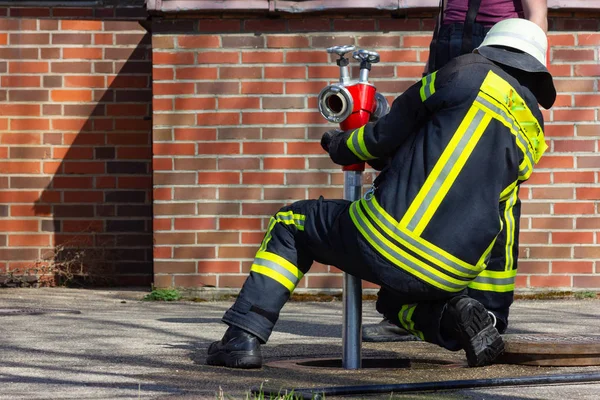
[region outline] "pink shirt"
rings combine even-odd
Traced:
[[[485,26],[491,26],[500,21],[509,18],[523,17],[523,10],[521,0],[482,0],[477,17],[475,21]],[[464,23],[468,7],[468,0],[447,0],[446,10],[445,8],[443,24],[456,23]]]

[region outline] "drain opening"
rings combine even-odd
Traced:
[[[411,368],[411,360],[403,358],[387,358],[383,359],[379,358],[370,359],[361,359],[361,368],[367,369],[372,368],[385,368],[389,369],[402,368]],[[310,360],[296,363],[299,364],[297,365],[310,367],[331,368],[342,368],[342,359],[318,359],[316,360]]]

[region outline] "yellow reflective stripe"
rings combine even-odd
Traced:
[[[288,278],[281,274],[267,267],[262,266],[253,264],[250,271],[261,274],[267,276],[276,281],[285,287],[291,292],[295,289],[295,285]]]
[[[267,276],[276,281],[285,287],[291,292],[294,290],[298,283],[303,278],[303,273],[292,263],[280,256],[274,253],[263,251],[259,251],[256,255],[251,271]]]
[[[422,78],[422,84],[420,90],[420,97],[423,102],[425,101],[435,93],[435,80],[437,72],[438,71],[434,71],[433,73]]]
[[[454,182],[476,145],[491,120],[491,116],[484,112],[477,104],[473,104],[457,130],[439,158],[427,179],[400,222],[401,226],[413,231],[417,236],[422,233]]]
[[[370,201],[373,205],[381,217],[385,219],[389,225],[393,226],[397,230],[419,244],[423,247],[429,250],[429,252],[439,256],[466,269],[470,269],[478,273],[482,269],[479,265],[473,265],[464,261],[431,243],[419,236],[417,236],[410,231],[400,226],[400,222],[396,220],[378,203],[377,198],[373,196]],[[426,258],[428,258],[423,254],[430,254],[425,252],[422,254],[414,248],[414,251]],[[397,235],[391,237],[397,238]],[[362,201],[367,202],[364,199]]]
[[[375,159],[367,149],[366,145],[364,141],[364,125],[351,133],[346,142],[347,146],[352,152],[355,155],[361,160],[365,161],[368,160]]]
[[[270,240],[272,236],[271,237],[271,232],[277,221],[274,217],[271,217],[267,231],[259,249],[259,251],[263,251],[266,250],[268,243]]]
[[[505,259],[505,271],[511,271],[514,263],[513,250],[515,242],[515,235],[516,223],[514,218],[513,209],[517,202],[518,196],[518,185],[513,190],[512,194],[506,202],[505,210],[504,214],[504,218],[506,230]]]
[[[457,292],[464,289],[467,285],[468,281],[459,280],[445,274],[428,265],[422,261],[409,254],[395,245],[374,228],[358,206],[358,202],[353,202],[350,207],[350,216],[357,228],[363,236],[375,249],[379,254],[395,265],[426,282],[443,290],[453,292]]]
[[[499,199],[501,202],[507,200],[512,194],[512,193],[518,182],[519,181],[515,181],[502,191],[499,197]]]
[[[268,252],[257,252],[256,258],[262,258],[273,262],[279,265],[287,270],[291,273],[298,279],[301,279],[303,276],[303,274],[295,265],[284,258],[274,253]]]
[[[498,292],[505,292],[514,291],[515,283],[515,278],[518,270],[514,269],[509,271],[493,271],[485,270],[474,280],[469,284],[469,288],[485,291]]]
[[[529,142],[525,136],[520,130],[518,124],[512,116],[506,112],[506,109],[502,108],[503,105],[484,93],[480,93],[477,99],[479,104],[498,121],[507,127],[516,138],[516,143],[523,154],[523,160],[519,166],[519,179],[523,181],[528,179],[533,171],[535,163],[533,151]]]
[[[409,332],[418,337],[422,340],[424,340],[424,336],[422,332],[414,328],[414,322],[412,317],[417,306],[416,304],[411,304],[409,305],[403,305],[401,309],[398,314],[399,320],[401,325]]]
[[[378,203],[374,196],[368,201],[363,199],[359,200],[363,205],[368,214],[385,233],[400,244],[427,260],[445,270],[456,275],[471,278],[475,277],[482,269],[467,263],[450,254],[421,238],[412,234],[411,232],[397,228],[398,224]],[[372,211],[370,205],[373,205],[377,214]]]
[[[486,77],[480,89],[481,91],[486,93],[506,107],[515,118],[533,151],[533,159],[536,164],[547,149],[545,141],[543,129],[525,102],[513,87],[509,83],[493,72],[491,70]]]
[[[298,230],[303,231],[304,229],[304,225],[306,217],[305,215],[292,213],[294,212],[290,210],[291,211],[277,213],[275,217],[277,222],[280,222],[289,225],[295,225]]]

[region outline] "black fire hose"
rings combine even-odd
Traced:
[[[335,396],[382,393],[400,393],[451,390],[473,388],[511,386],[561,384],[600,381],[600,373],[590,373],[586,374],[566,374],[539,376],[516,377],[450,381],[395,384],[371,385],[348,386],[313,388],[302,388],[274,391],[269,391],[263,388],[252,389],[253,394],[262,394],[276,396],[287,393],[292,395],[293,399],[300,398],[307,400],[321,400],[327,396]]]

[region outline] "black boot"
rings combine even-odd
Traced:
[[[504,342],[496,328],[494,326],[493,321],[488,312],[482,304],[475,300],[467,296],[459,296],[450,300],[447,308],[442,319],[442,325],[450,326],[450,330],[453,330],[457,339],[466,353],[468,363],[470,367],[478,367],[492,364],[495,359],[504,352]]]
[[[418,338],[402,328],[397,326],[385,318],[377,324],[368,325],[364,325],[362,329],[362,342],[391,342],[414,341],[419,340]]]
[[[246,369],[261,368],[262,364],[262,358],[259,339],[255,336],[237,327],[230,326],[220,341],[214,342],[209,346],[208,350],[207,365],[222,366],[232,368],[241,368]]]

